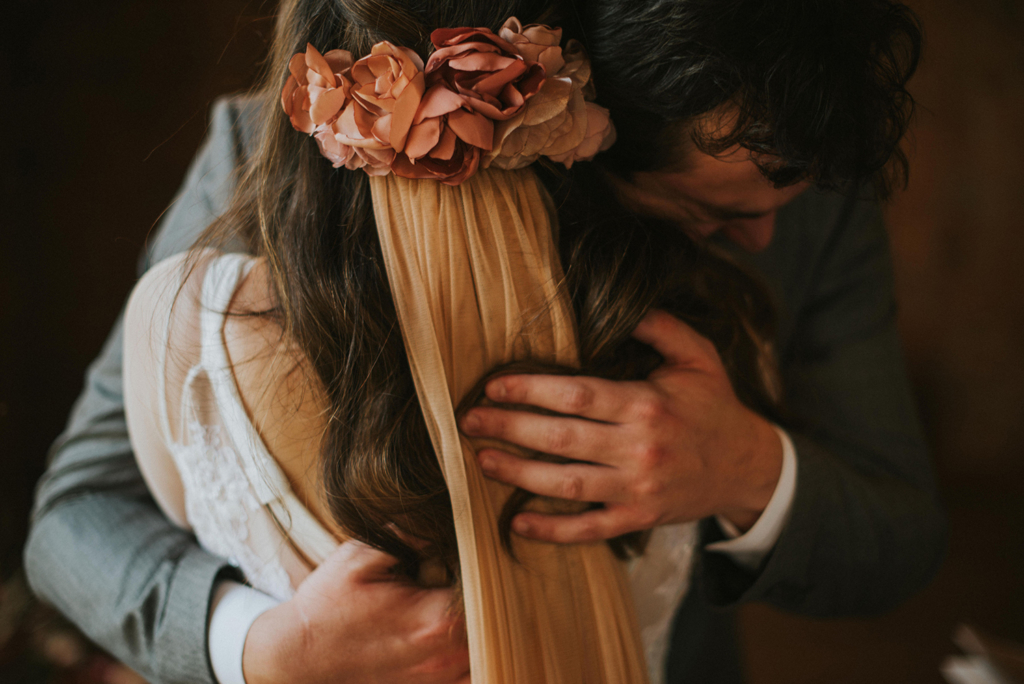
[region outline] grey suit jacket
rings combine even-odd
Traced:
[[[774,294],[782,318],[778,340],[787,404],[797,422],[789,426],[798,452],[798,482],[791,517],[776,546],[756,571],[743,570],[724,555],[703,551],[695,570],[694,588],[677,617],[668,681],[741,682],[729,609],[741,601],[766,601],[787,610],[815,616],[861,615],[884,611],[927,583],[943,553],[945,530],[927,455],[911,400],[897,338],[888,242],[877,203],[807,191],[780,212],[773,245],[759,255],[738,255],[762,274]],[[33,589],[77,623],[86,634],[155,683],[213,684],[206,647],[207,613],[212,586],[221,577],[237,577],[237,570],[198,547],[194,538],[170,524],[155,506],[138,471],[127,438],[121,387],[121,321],[86,375],[86,385],[65,430],[52,449],[50,466],[40,482],[24,563]],[[253,129],[251,103],[238,98],[219,101],[214,107],[209,134],[139,270],[189,246],[201,230],[226,208]],[[711,520],[701,522],[704,543],[721,539],[722,533]]]

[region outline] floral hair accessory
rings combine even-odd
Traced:
[[[425,65],[414,51],[384,41],[374,46],[369,55],[354,62],[349,52],[335,49],[322,55],[311,45],[290,60],[290,75],[282,93],[282,105],[294,128],[316,138],[322,154],[337,167],[360,168],[372,175],[394,174],[409,178],[430,178],[456,186],[481,168],[520,169],[544,155],[569,167],[576,161],[588,160],[614,143],[615,133],[607,111],[594,102],[589,62],[580,44],[572,40],[562,49],[560,29],[538,25],[524,26],[511,17],[497,34],[482,28],[439,29],[430,34],[435,51]]]

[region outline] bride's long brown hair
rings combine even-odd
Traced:
[[[263,85],[258,144],[242,173],[232,210],[208,229],[201,243],[217,245],[241,237],[253,254],[267,259],[277,306],[258,315],[273,316],[306,361],[296,370],[307,373],[328,407],[319,449],[326,500],[337,523],[352,536],[395,556],[412,576],[424,553],[437,554],[451,571],[457,571],[458,557],[449,496],[420,409],[404,349],[377,236],[367,177],[363,172],[332,168],[309,138],[293,130],[278,104],[290,57],[310,43],[322,50],[345,48],[359,58],[381,39],[412,48],[427,58],[430,32],[435,27],[484,26],[496,31],[508,17],[563,27],[566,37],[585,38],[570,4],[547,0],[286,0],[282,7]],[[646,311],[656,306],[677,315],[715,343],[741,400],[764,414],[775,407],[765,382],[763,341],[770,338],[774,315],[765,293],[744,270],[694,243],[674,226],[636,216],[618,205],[600,163],[576,164],[571,171],[534,164],[557,206],[558,244],[577,323],[581,368],[564,370],[618,379],[645,377],[660,361],[656,353],[629,336]],[[426,541],[428,552],[409,544],[409,537]]]

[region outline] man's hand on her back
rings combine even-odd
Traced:
[[[783,454],[781,440],[769,422],[739,402],[713,344],[681,321],[664,312],[652,311],[641,322],[633,336],[655,348],[666,361],[643,382],[618,382],[586,377],[532,375],[506,376],[488,382],[486,395],[496,402],[537,406],[564,415],[556,416],[491,407],[476,407],[464,417],[460,426],[468,435],[494,438],[570,460],[567,464],[523,459],[497,449],[482,449],[478,455],[485,475],[543,496],[600,503],[605,506],[572,516],[523,512],[512,521],[515,532],[539,540],[565,543],[590,542],[660,525],[699,519],[718,513],[743,530],[752,527],[770,500],[780,477]]]
[[[396,580],[389,570],[397,560],[362,543],[347,541],[303,582],[293,598],[262,614],[251,627],[244,645],[243,671],[248,684],[394,683],[413,684],[469,684],[469,661],[463,617],[452,609],[453,592],[449,589],[426,589]]]

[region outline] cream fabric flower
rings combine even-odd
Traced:
[[[538,25],[523,27],[517,19],[511,17],[498,33],[522,54],[534,57],[550,70],[541,90],[528,101],[519,115],[496,125],[494,151],[484,160],[484,165],[504,169],[517,169],[534,162],[542,155],[570,166],[575,161],[590,159],[614,141],[614,128],[606,109],[588,100],[593,97],[590,64],[581,44],[572,40],[563,48],[559,47],[561,30]]]

